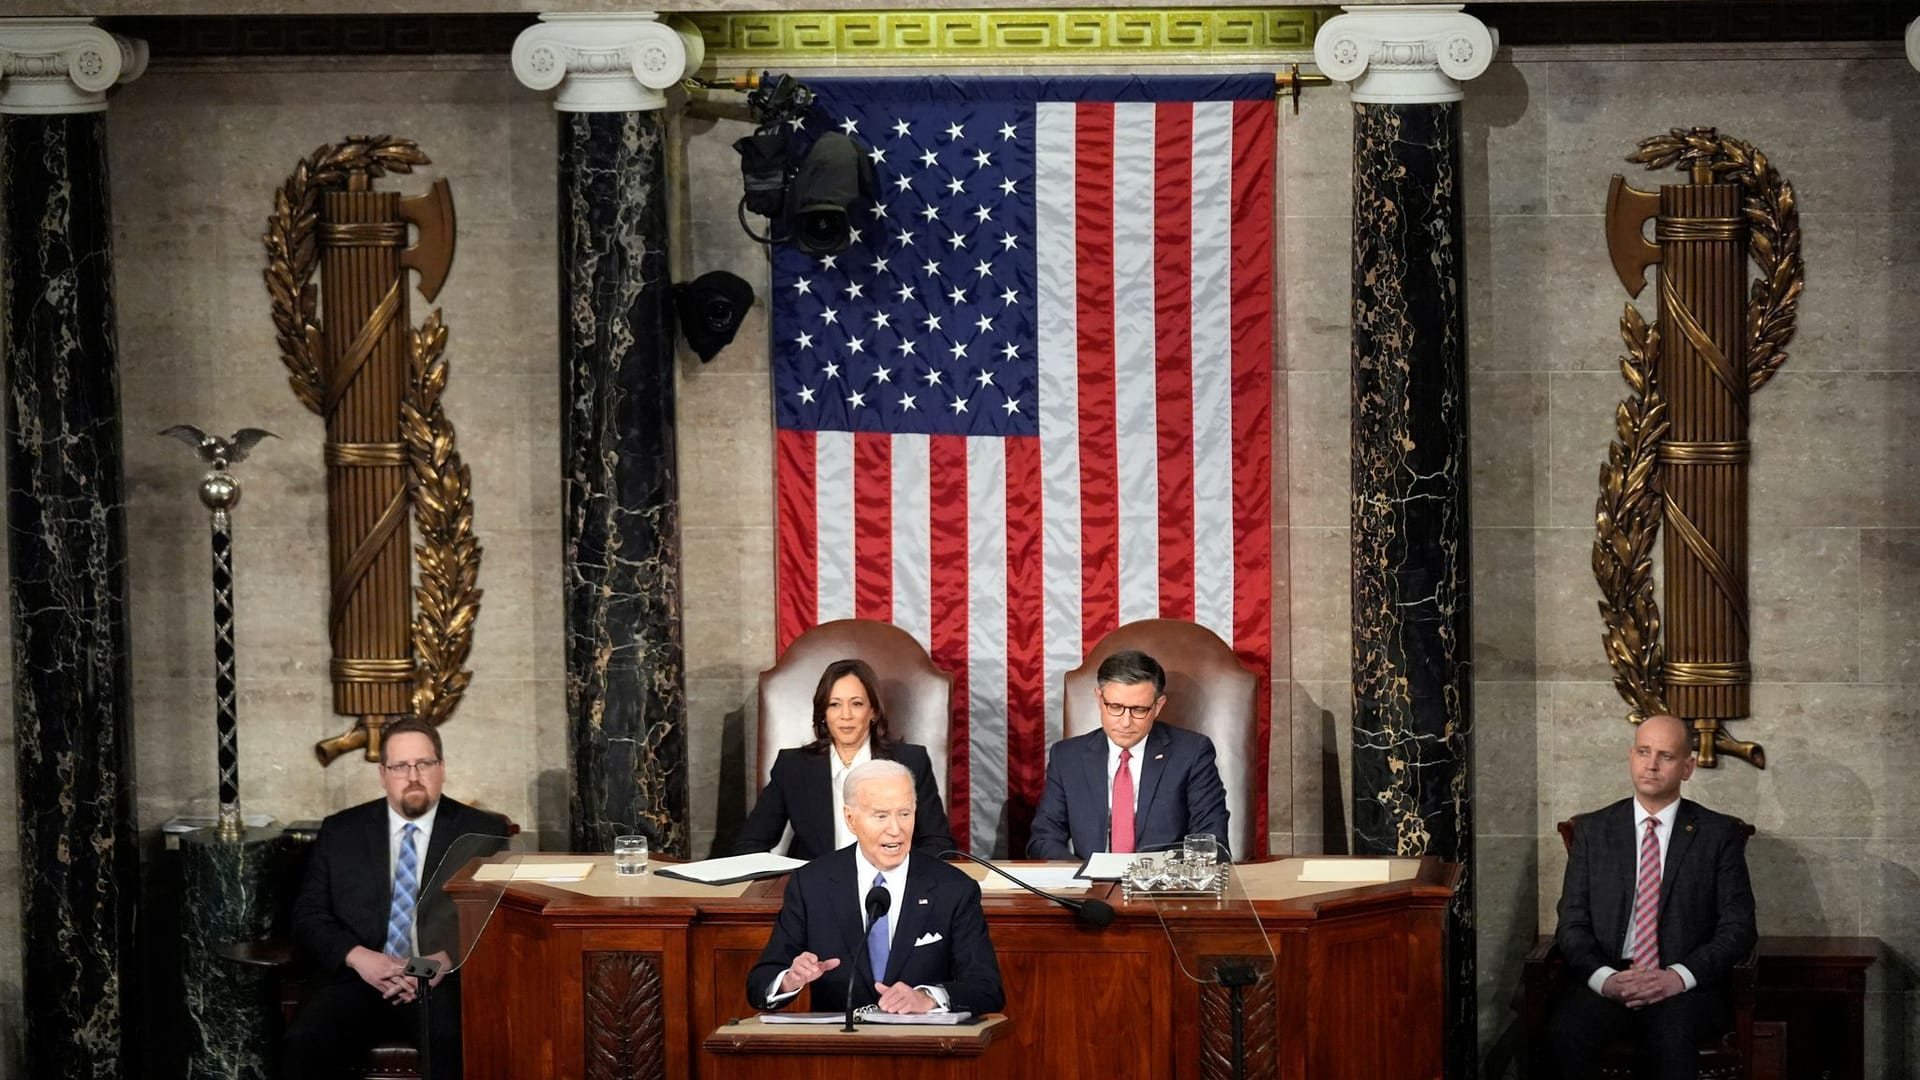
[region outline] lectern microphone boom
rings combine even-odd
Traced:
[[[891,906],[891,896],[883,885],[874,885],[864,898],[865,918],[862,935],[848,969],[848,989],[847,993],[844,1032],[854,1032],[855,996],[862,959],[869,956],[868,943],[874,922],[885,915]],[[872,981],[878,983],[884,973],[872,972]]]
[[[1052,902],[1075,912],[1081,921],[1097,927],[1107,926],[1114,921],[1115,912],[1111,905],[1097,898],[1076,900],[1050,893],[1019,879],[992,862],[967,852],[955,850],[949,850],[942,853],[942,858],[959,857],[975,862],[1027,890]]]

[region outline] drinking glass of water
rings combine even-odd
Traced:
[[[1209,871],[1216,866],[1218,861],[1218,841],[1212,834],[1197,833],[1184,836],[1182,851],[1185,860]]]
[[[618,875],[636,875],[645,873],[647,869],[649,848],[647,835],[635,835],[616,836],[614,843],[614,869]]]

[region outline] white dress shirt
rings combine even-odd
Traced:
[[[830,744],[827,749],[830,772],[830,785],[835,850],[855,843],[855,838],[846,823],[844,812],[843,783],[845,775],[854,767],[871,760],[871,735],[855,753],[851,762],[843,764],[838,749]]]
[[[1634,858],[1632,880],[1637,890],[1639,870],[1638,855],[1648,819],[1656,822],[1654,831],[1657,839],[1664,903],[1665,870],[1679,799],[1675,798],[1656,812],[1649,813],[1636,797],[1633,804],[1635,812],[1633,839]],[[1625,937],[1618,951],[1621,957],[1631,956],[1636,942],[1636,929],[1630,908]],[[1587,985],[1598,994],[1608,978],[1618,973],[1618,969],[1603,965],[1591,975]],[[1674,963],[1666,966],[1681,977],[1684,991],[1694,989],[1696,980],[1684,965]],[[1654,933],[1658,931],[1658,919],[1656,915]]]
[[[405,825],[412,824],[416,829],[415,842],[417,882],[414,923],[409,932],[410,950],[418,956],[418,922],[419,900],[425,889],[432,868],[427,865],[426,858],[438,807],[438,800],[418,819],[409,819],[395,810],[389,802],[387,807],[389,827],[389,910],[391,906],[391,887],[397,872]]]
[[[891,902],[886,917],[890,960],[895,941],[911,855],[905,856],[899,866],[889,871],[882,871],[869,862],[859,847],[855,846],[853,852],[856,870],[855,881],[855,905],[865,925],[865,899],[877,875],[884,875],[884,886]],[[768,993],[769,1004],[778,1004],[798,994],[798,989],[783,992],[780,988],[788,972],[784,971],[773,982]],[[943,987],[922,985],[915,988],[928,994],[935,1002],[934,1012],[947,1011],[949,1000]],[[875,971],[875,982],[884,979],[884,971]],[[842,958],[843,964],[851,964],[853,956]]]

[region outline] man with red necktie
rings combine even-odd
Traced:
[[[1165,671],[1153,657],[1135,649],[1109,655],[1097,671],[1095,692],[1099,701],[1102,730],[1059,741],[1049,756],[1044,793],[1033,822],[1027,852],[1030,859],[1083,859],[1099,851],[1127,852],[1177,849],[1188,834],[1209,833],[1215,837],[1223,860],[1227,857],[1228,811],[1213,744],[1205,735],[1156,722],[1165,704]]]
[[[1576,983],[1566,988],[1550,1023],[1550,1036],[1563,1080],[1596,1076],[1602,1046],[1626,1034],[1635,1037],[1642,1058],[1640,1075],[1670,1080],[1695,1078],[1699,1043],[1731,1026],[1728,974],[1751,950],[1757,937],[1754,900],[1744,856],[1744,838],[1736,820],[1679,797],[1680,786],[1693,772],[1691,727],[1672,715],[1654,715],[1639,724],[1629,759],[1635,795],[1579,819],[1572,840],[1555,938]]]

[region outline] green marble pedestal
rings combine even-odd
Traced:
[[[283,864],[290,847],[279,828],[255,828],[239,842],[220,842],[209,829],[181,836],[183,965],[188,1027],[187,1080],[270,1080],[275,1074],[282,1025],[276,996],[277,974],[270,969],[229,959],[232,944],[260,941],[275,933],[284,938],[287,929],[275,925],[276,913],[285,909]]]

